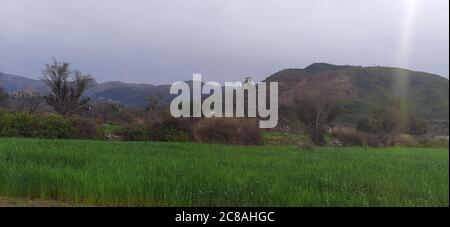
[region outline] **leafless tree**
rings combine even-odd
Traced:
[[[89,98],[83,98],[83,93],[90,87],[94,85],[94,81],[89,74],[83,74],[78,71],[74,71],[70,70],[70,63],[61,63],[53,59],[53,64],[46,64],[46,68],[43,72],[44,81],[50,89],[51,93],[44,97],[47,103],[54,108],[56,112],[62,115],[69,116],[85,111],[88,107]]]
[[[34,92],[30,90],[22,90],[17,92],[12,95],[12,105],[15,111],[23,112],[27,112],[31,114],[35,113],[39,108],[43,100],[43,97],[39,95],[39,93]]]
[[[337,101],[328,96],[312,97],[308,96],[304,96],[304,97],[295,101],[295,108],[299,119],[305,126],[306,130],[314,144],[318,145],[322,145],[326,144],[324,136],[326,132],[327,127],[340,113],[340,109],[337,103]]]

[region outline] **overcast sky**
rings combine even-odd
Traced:
[[[92,75],[100,82],[115,80],[158,84],[191,79],[193,73],[202,73],[205,80],[235,81],[247,76],[260,80],[280,70],[287,68],[302,68],[314,62],[371,66],[376,65],[397,66],[439,74],[448,78],[449,72],[449,0],[246,0],[135,0],[131,1],[113,0],[0,0],[0,72],[39,78],[44,64],[56,56],[57,60],[72,62],[74,67]]]

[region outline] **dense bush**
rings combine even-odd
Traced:
[[[161,141],[172,142],[186,142],[193,141],[193,137],[192,136],[189,132],[175,128],[167,127],[169,128],[163,128],[158,138],[160,138]]]
[[[199,142],[212,143],[237,144],[246,145],[253,145],[260,144],[262,139],[261,134],[256,121],[251,119],[225,118],[211,118],[207,119],[204,119],[200,121],[195,130],[196,138]]]
[[[151,126],[150,131],[150,136],[152,140],[174,142],[178,141],[183,142],[194,141],[194,128],[199,119],[175,118],[166,118],[161,121],[156,123]]]
[[[449,141],[443,137],[423,136],[418,136],[406,134],[400,134],[396,139],[396,144],[397,146],[406,147],[418,147],[439,148],[448,148],[449,146]]]
[[[74,133],[72,137],[74,138],[81,139],[91,139],[98,138],[99,129],[98,131],[98,129],[95,121],[91,119],[81,118],[77,117],[71,119],[71,122],[74,129]]]
[[[131,126],[126,126],[119,129],[114,133],[117,135],[123,140],[128,141],[146,141],[150,140],[150,132],[149,127],[148,127],[144,125],[129,125]]]
[[[56,139],[73,138],[77,132],[70,120],[59,115],[50,115],[46,116],[40,115],[32,115],[32,120],[36,123],[37,127],[30,130],[33,134],[29,137],[38,138],[49,138],[53,139],[58,138]]]
[[[422,120],[420,120],[412,116],[409,121],[408,123],[406,132],[411,135],[418,136],[425,135],[428,131],[429,130],[427,124]]]
[[[37,115],[26,113],[12,113],[4,110],[0,112],[0,137],[22,137],[56,139],[105,139],[132,141],[152,141],[185,142],[194,142],[217,143],[230,144],[253,145],[260,144],[262,139],[257,123],[254,119],[232,118],[191,119],[181,118],[166,118],[159,122],[150,125],[142,124],[136,124],[119,127],[112,132],[107,132],[102,128],[98,127],[94,120],[79,117],[75,118],[68,118],[58,115]]]
[[[185,142],[194,141],[194,125],[197,120],[181,118],[167,118],[149,125],[143,124],[135,124],[127,126],[122,127],[111,132],[112,136],[110,137],[116,137],[126,141],[156,141],[179,142]]]
[[[332,129],[331,136],[336,139],[340,142],[342,146],[347,146],[345,147],[354,146],[364,146],[377,147],[381,147],[385,146],[389,144],[389,140],[385,137],[374,134],[363,132],[353,128],[347,127],[336,127]]]
[[[31,118],[31,116],[26,114],[15,114],[9,113],[3,110],[0,116],[0,136],[7,137],[14,137],[27,136],[24,134],[29,133],[29,132],[28,128],[31,128],[30,122]]]
[[[76,132],[70,120],[58,115],[33,115],[26,113],[9,113],[4,111],[0,113],[0,136],[5,137],[26,137],[41,138],[54,139],[71,138]]]
[[[13,113],[5,111],[0,111],[0,136],[5,137],[26,137],[35,138],[58,139],[93,139],[97,138],[98,132],[96,124],[93,120],[81,118],[67,118],[60,115],[38,115],[22,112]]]
[[[361,132],[368,133],[379,133],[380,131],[376,124],[370,119],[366,118],[362,119],[359,119],[356,123],[356,130]]]
[[[248,145],[259,144],[261,141],[261,136],[256,121],[245,119],[216,118],[210,119],[198,119],[176,118],[167,118],[150,125],[138,124],[124,127],[113,133],[123,140],[128,141],[146,141],[150,140],[155,141],[178,142],[198,142],[213,143],[236,144]]]

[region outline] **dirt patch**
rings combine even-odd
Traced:
[[[10,198],[0,197],[0,207],[73,207],[77,205],[75,205],[69,204],[58,201],[47,200],[33,199],[24,199]]]

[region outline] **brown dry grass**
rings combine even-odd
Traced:
[[[46,200],[34,199],[32,200],[28,199],[24,199],[10,198],[0,197],[0,207],[73,207],[77,205],[75,205],[69,204],[58,201]]]

